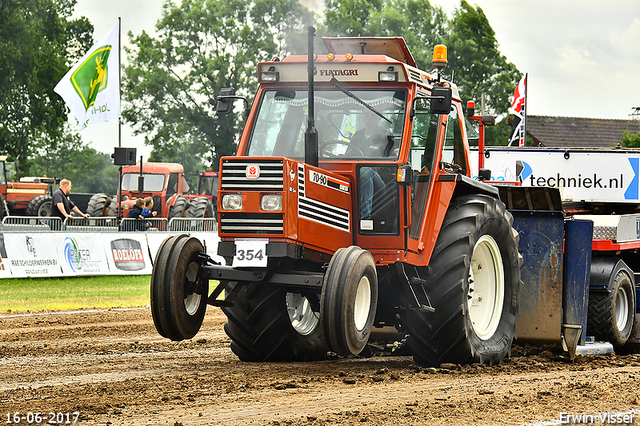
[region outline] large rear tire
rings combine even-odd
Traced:
[[[152,315],[156,328],[161,335],[175,341],[189,339],[196,335],[202,324],[206,309],[208,293],[208,280],[198,278],[199,263],[197,257],[204,249],[200,241],[185,235],[177,235],[168,238],[162,243],[155,260],[152,272],[150,295],[150,300]]]
[[[51,201],[52,197],[46,194],[37,196],[32,199],[27,206],[26,211],[26,215],[28,216],[47,217],[51,216]]]
[[[252,362],[281,362],[322,360],[326,358],[327,349],[322,339],[318,312],[314,312],[306,296],[296,293],[287,293],[283,287],[256,283],[233,283],[229,285],[229,291],[238,284],[244,286],[233,300],[234,306],[221,308],[228,319],[224,327],[225,332],[232,340],[231,349],[241,360]]]
[[[515,334],[519,303],[521,257],[518,252],[518,233],[511,227],[513,219],[502,202],[492,197],[475,194],[452,199],[429,264],[426,288],[435,312],[428,312],[416,309],[407,309],[404,324],[409,335],[408,344],[417,363],[428,366],[438,366],[444,362],[463,364],[476,362],[491,365],[502,362],[510,353],[512,342]]]
[[[192,199],[188,209],[187,217],[192,218],[211,218],[215,217],[215,211],[213,203],[210,198],[204,197],[197,197]]]
[[[91,217],[116,217],[116,204],[110,195],[103,193],[98,193],[93,195],[89,200],[86,213]]]
[[[178,196],[173,206],[170,207],[168,217],[169,220],[173,218],[183,218],[187,217],[189,206],[189,199],[183,196]]]
[[[0,193],[0,221],[2,221],[5,217],[10,215],[10,212],[8,206],[4,198]]]
[[[617,351],[624,346],[631,335],[633,330],[635,315],[635,294],[629,274],[633,272],[624,269],[620,269],[615,272],[614,285],[610,292],[589,292],[589,309],[587,323],[587,333],[594,336],[598,340],[609,341]]]
[[[341,248],[335,252],[329,264],[325,275],[321,297],[321,315],[325,339],[331,351],[343,356],[358,355],[364,348],[369,338],[375,317],[378,295],[378,282],[373,256],[367,251],[355,246],[351,246],[347,248]]]

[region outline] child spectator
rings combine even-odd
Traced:
[[[147,219],[155,217],[157,214],[157,212],[152,210],[154,205],[153,199],[152,197],[148,197],[144,199],[144,207],[141,212],[141,218],[145,218]],[[144,230],[148,230],[151,226],[151,222],[147,220],[144,225]]]

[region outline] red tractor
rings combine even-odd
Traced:
[[[345,356],[361,354],[374,327],[391,326],[407,337],[406,344],[418,363],[438,366],[441,362],[498,364],[509,354],[516,327],[521,282],[517,232],[496,188],[471,178],[466,122],[457,88],[441,79],[440,71],[446,64],[446,47],[436,47],[433,63],[437,73],[420,71],[402,38],[324,38],[329,54],[313,56],[313,37],[310,30],[309,56],[294,56],[259,64],[260,85],[239,143],[236,156],[221,158],[217,211],[220,241],[217,253],[227,260],[221,266],[208,257],[200,241],[182,234],[166,239],[158,252],[151,279],[151,309],[158,333],[174,341],[192,338],[200,329],[207,304],[221,307],[228,318],[224,329],[231,340],[231,350],[244,361],[300,361],[324,359],[329,351]],[[229,113],[236,97],[232,89],[223,89],[218,99],[218,114]]]
[[[213,217],[215,211],[211,195],[188,195],[189,187],[185,177],[183,166],[175,163],[143,163],[141,168],[139,164],[122,167],[121,202],[122,216],[126,217],[128,211],[137,198],[153,197],[154,201],[153,210],[157,212],[157,217],[170,219],[176,217]],[[87,213],[92,216],[116,216],[116,206],[115,197],[101,193],[92,196],[87,209]]]
[[[13,182],[9,181],[9,176],[10,172],[7,166],[14,163],[7,163],[7,156],[0,156],[0,220],[6,216],[12,215],[16,216],[40,216],[42,217],[51,215],[51,184],[57,183],[55,179],[43,177],[44,178],[35,178],[28,182]]]

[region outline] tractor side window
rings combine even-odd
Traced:
[[[445,141],[442,158],[443,162],[459,166],[461,174],[467,174],[467,166],[464,145],[461,128],[461,121],[458,116],[457,108],[453,107],[448,117],[445,136]]]
[[[178,174],[176,173],[171,173],[169,176],[166,193],[168,198],[177,192]]]
[[[418,234],[421,226],[424,214],[434,161],[437,138],[438,125],[440,116],[429,114],[429,101],[425,99],[418,99],[415,104],[415,115],[413,121],[413,125],[410,154],[410,161],[414,174],[414,179],[412,185],[411,227],[409,234],[411,238],[418,238]]]

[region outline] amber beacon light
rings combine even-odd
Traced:
[[[444,69],[447,65],[447,47],[444,45],[435,45],[434,50],[432,62],[432,66],[437,69],[440,70]]]

